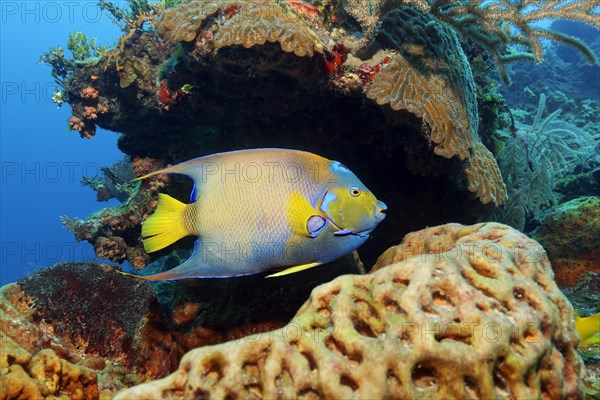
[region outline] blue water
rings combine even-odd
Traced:
[[[64,214],[84,218],[101,207],[112,203],[98,203],[90,187],[82,187],[79,182],[83,175],[92,176],[100,173],[99,168],[112,163],[122,157],[116,146],[118,134],[100,129],[92,140],[80,139],[78,132],[67,132],[67,121],[71,115],[68,104],[58,109],[51,99],[55,84],[47,65],[38,65],[38,58],[51,47],[66,45],[70,31],[82,30],[90,37],[99,37],[99,43],[112,44],[121,32],[106,16],[101,16],[95,1],[4,1],[0,3],[0,55],[1,59],[0,80],[0,163],[1,167],[0,182],[0,259],[0,285],[12,282],[38,269],[60,261],[95,260],[93,249],[88,243],[76,243],[72,234],[62,227],[59,217]]]

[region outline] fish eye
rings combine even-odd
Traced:
[[[361,190],[358,187],[354,186],[350,188],[350,192],[351,196],[356,197],[357,197],[361,194]]]

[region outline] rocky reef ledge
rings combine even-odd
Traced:
[[[81,264],[62,273],[61,279],[72,279],[65,292],[53,293],[54,286],[43,280],[60,275],[44,270],[20,282],[2,287],[0,307],[2,350],[0,354],[0,398],[109,398],[122,399],[187,398],[464,398],[582,398],[584,366],[576,350],[578,344],[572,306],[556,285],[550,264],[542,246],[515,230],[495,222],[468,226],[449,224],[408,234],[400,244],[386,251],[368,275],[344,275],[315,288],[290,322],[277,326],[259,325],[257,329],[220,337],[225,343],[198,347],[180,357],[181,347],[173,317],[164,316],[149,284],[116,274],[109,267]],[[95,339],[102,347],[90,347],[90,332],[108,332],[105,337]],[[91,286],[89,276],[103,276],[102,285]],[[257,304],[256,313],[268,318]]]

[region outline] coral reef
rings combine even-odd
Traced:
[[[519,398],[574,398],[582,396],[583,365],[575,350],[578,340],[573,327],[573,308],[553,282],[553,274],[545,254],[539,245],[518,232],[504,225],[489,223],[472,226],[453,224],[428,229],[408,235],[401,245],[389,250],[380,260],[377,271],[365,276],[343,276],[317,288],[289,324],[278,330],[219,345],[193,350],[184,356],[177,371],[166,378],[129,389],[118,394],[115,399],[212,397],[319,398],[464,398],[514,397]],[[402,260],[384,268],[387,262]]]
[[[582,0],[575,2],[522,0],[511,2],[500,0],[470,0],[466,1],[434,1],[430,11],[436,17],[452,26],[464,37],[481,44],[492,56],[505,82],[510,81],[504,65],[519,60],[533,60],[539,63],[543,58],[542,40],[548,39],[574,48],[590,63],[596,63],[597,59],[588,45],[578,38],[535,24],[542,20],[568,20],[581,22],[600,29],[600,17],[598,13],[596,0]],[[518,44],[524,51],[510,51],[510,47]]]
[[[506,188],[492,154],[493,141],[479,137],[479,114],[474,79],[460,39],[469,38],[485,47],[499,64],[523,57],[510,53],[509,46],[519,40],[501,29],[508,23],[524,30],[522,43],[536,54],[538,37],[560,37],[529,25],[541,17],[569,17],[595,26],[597,16],[587,9],[589,0],[570,8],[558,3],[552,16],[545,1],[535,5],[526,0],[509,5],[494,1],[489,5],[476,0],[470,2],[386,1],[347,0],[334,3],[216,1],[200,0],[154,4],[132,0],[130,13],[102,0],[100,5],[125,25],[119,45],[96,62],[70,63],[60,99],[74,107],[70,125],[84,137],[93,137],[97,126],[122,133],[118,147],[129,156],[174,163],[217,152],[256,147],[281,147],[305,150],[343,161],[361,176],[371,177],[373,191],[390,193],[386,201],[397,206],[388,213],[388,221],[360,251],[368,263],[396,238],[419,227],[459,220],[468,224],[480,219],[506,200]],[[143,190],[119,207],[83,220],[65,220],[67,226],[116,263],[126,259],[138,269],[154,260],[144,253],[135,237],[143,220],[153,208],[154,194]],[[47,61],[62,59],[58,53]],[[402,182],[401,190],[389,191]]]
[[[557,203],[557,196],[554,190],[558,179],[569,176],[577,162],[587,163],[595,153],[599,138],[558,120],[561,110],[557,110],[544,117],[546,97],[541,95],[539,101],[537,112],[531,125],[517,124],[516,129],[508,138],[498,156],[499,167],[506,182],[510,199],[504,207],[495,211],[494,219],[523,230],[527,220],[540,220],[543,211]]]
[[[65,398],[97,398],[99,392],[108,398],[110,394],[143,381],[164,376],[173,370],[183,353],[194,348],[236,339],[281,327],[290,319],[315,286],[346,273],[364,273],[364,268],[355,253],[336,263],[309,271],[299,283],[293,276],[276,280],[265,280],[263,276],[221,280],[195,280],[191,282],[171,282],[155,285],[156,295],[150,285],[143,281],[117,274],[112,266],[90,263],[61,264],[40,271],[19,282],[0,288],[0,386],[0,398],[5,398],[3,390],[10,390],[9,399],[17,389],[34,397],[39,393]],[[49,389],[44,389],[49,378],[55,385]],[[48,369],[46,376],[40,378],[39,370]]]
[[[141,222],[157,207],[157,191],[169,182],[169,177],[165,175],[145,180],[143,184],[132,185],[128,180],[134,175],[141,176],[164,166],[164,162],[142,158],[135,158],[130,163],[122,160],[110,167],[102,168],[105,178],[85,178],[82,183],[88,185],[96,190],[98,201],[104,201],[114,196],[124,201],[121,205],[101,210],[93,214],[85,220],[63,216],[61,220],[63,224],[69,231],[73,232],[77,241],[85,240],[92,244],[98,257],[107,259],[113,262],[122,263],[127,260],[135,269],[143,269],[151,260],[150,256],[144,252],[141,240]]]
[[[303,272],[300,278],[293,275],[272,279],[265,279],[263,274],[234,279],[200,279],[158,283],[153,285],[161,302],[169,313],[173,327],[173,334],[182,351],[235,339],[251,334],[268,331],[285,325],[306,300],[315,286],[329,281],[340,275],[347,274],[364,274],[364,267],[355,252],[338,261]],[[164,266],[152,265],[148,273],[158,272],[179,264],[182,260],[169,256]]]
[[[367,91],[367,97],[373,99],[379,104],[389,104],[393,110],[406,110],[422,118],[423,131],[435,145],[434,150],[436,154],[448,158],[456,156],[463,162],[469,190],[475,193],[484,204],[492,202],[496,205],[502,204],[506,199],[505,187],[492,154],[481,145],[472,146],[479,142],[477,106],[470,68],[455,68],[455,64],[468,65],[454,31],[435,21],[433,17],[421,14],[409,8],[392,11],[386,17],[382,24],[381,41],[397,48],[401,51],[374,77]],[[406,44],[404,39],[412,35],[415,39]],[[436,26],[436,35],[427,35]],[[434,45],[431,40],[441,42]],[[469,152],[473,147],[473,155]]]
[[[7,399],[25,398],[30,399],[41,399],[50,397],[59,399],[90,400],[99,398],[96,373],[89,368],[78,366],[58,357],[53,349],[44,349],[34,356],[27,354],[27,358],[5,365],[0,365],[0,398]],[[11,358],[14,342],[10,341],[7,344],[7,358]],[[16,349],[17,352],[23,349]]]
[[[115,391],[144,379],[164,377],[177,362],[177,348],[152,289],[145,282],[125,280],[109,266],[91,263],[61,264],[40,271],[16,283],[0,288],[0,333],[3,345],[0,354],[0,390],[21,390],[36,399],[52,395],[63,398],[98,398],[98,391]],[[4,398],[14,398],[9,393]]]
[[[556,207],[543,219],[533,235],[545,248],[552,263],[557,283],[562,286],[573,286],[585,277],[586,272],[600,272],[600,212],[600,197],[594,197],[582,197],[562,204]]]
[[[215,49],[236,45],[241,45],[246,48],[271,42],[279,42],[282,50],[286,52],[292,52],[300,57],[307,56],[312,57],[315,52],[323,53],[323,45],[317,35],[301,20],[288,12],[277,3],[270,1],[254,1],[250,3],[242,3],[233,0],[225,1],[197,1],[188,2],[164,12],[161,16],[156,28],[159,35],[165,39],[175,43],[194,40],[201,25],[207,18],[221,10],[223,14],[223,20],[213,34]]]
[[[139,29],[128,35],[116,59],[74,70],[65,84],[65,98],[73,107],[73,114],[84,126],[76,125],[84,136],[97,126],[122,133],[118,147],[131,157],[148,157],[172,164],[207,154],[243,148],[264,147],[298,148],[343,161],[361,176],[371,177],[369,185],[376,192],[389,193],[385,201],[397,205],[375,237],[360,250],[368,264],[397,237],[425,225],[434,225],[457,219],[469,223],[490,212],[492,207],[505,201],[504,185],[491,153],[484,148],[478,136],[478,111],[472,74],[455,32],[424,11],[417,1],[383,14],[373,39],[379,50],[363,59],[351,50],[351,33],[345,30],[334,5],[319,13],[309,8],[270,2],[271,13],[263,14],[266,3],[203,2],[195,0],[166,10],[156,21],[156,32]],[[82,236],[94,244],[99,237],[121,236],[128,247],[136,247],[132,235],[138,228],[128,225],[125,236],[114,230],[98,234],[94,232],[106,230],[95,214],[87,224],[67,223],[73,230],[93,232]],[[141,201],[134,215],[141,223],[151,206]],[[85,99],[80,93],[90,86],[99,92],[97,99]],[[137,266],[149,263],[136,251]],[[252,29],[243,28],[244,20],[257,22]],[[273,28],[273,24],[295,27],[281,31]],[[477,196],[488,208],[477,206],[472,198]],[[418,83],[400,87],[401,78]],[[392,193],[388,189],[402,181],[402,188]],[[129,207],[113,211],[131,214]],[[404,208],[414,211],[403,216]]]

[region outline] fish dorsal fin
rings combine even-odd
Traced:
[[[327,222],[320,214],[303,196],[296,192],[292,192],[289,198],[287,206],[287,211],[288,221],[292,231],[297,235],[304,237],[316,237],[326,226]],[[321,219],[322,224],[319,223],[319,219]]]
[[[291,274],[321,265],[323,263],[317,262],[312,262],[314,263],[310,263],[296,266],[288,268],[282,271],[266,276],[266,278],[277,277],[283,276]]]

